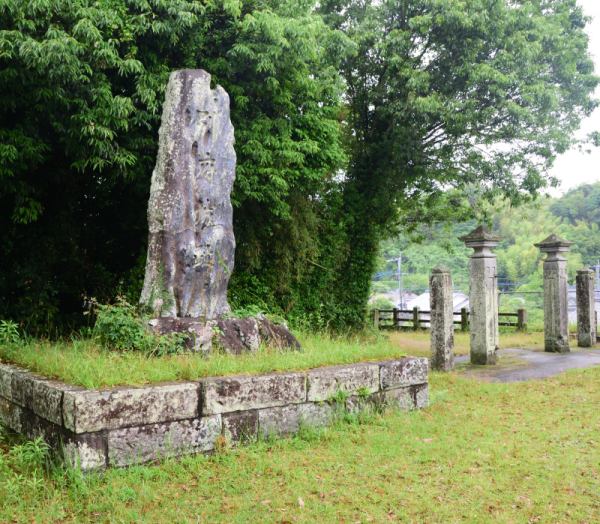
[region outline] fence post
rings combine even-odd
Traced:
[[[466,308],[461,308],[460,315],[461,313],[461,331],[464,332],[468,331],[468,313]]]
[[[373,321],[374,327],[375,329],[379,329],[379,325],[380,317],[379,309],[374,309],[373,312]]]
[[[420,325],[419,319],[420,315],[419,308],[414,306],[413,311],[413,330],[417,331],[419,329]]]
[[[527,322],[528,318],[527,311],[526,309],[521,308],[517,310],[517,331],[526,331],[527,329]]]
[[[393,328],[399,328],[399,310],[396,308],[394,308],[393,311]]]

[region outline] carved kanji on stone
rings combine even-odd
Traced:
[[[211,89],[209,74],[202,70],[182,70],[171,73],[167,88],[159,136],[159,151],[152,179],[148,211],[149,243],[144,286],[140,302],[159,317],[185,317],[214,319],[228,312],[227,289],[229,278],[233,269],[235,245],[230,197],[235,175],[236,155],[234,149],[234,130],[230,119],[229,96],[221,86]]]

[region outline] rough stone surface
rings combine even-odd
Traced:
[[[361,391],[365,393],[373,393],[379,390],[379,364],[366,363],[344,366],[338,366],[312,370],[308,374],[308,390],[307,399],[310,401],[326,401],[331,399],[339,392],[355,394]]]
[[[431,368],[436,370],[449,371],[454,368],[454,326],[453,303],[453,289],[451,276],[449,271],[441,268],[435,268],[430,277],[430,302],[431,314],[430,318],[431,334]]]
[[[0,397],[0,424],[18,433],[22,433],[22,426],[21,422],[22,416],[22,408],[18,406],[4,397]]]
[[[427,382],[428,372],[428,360],[425,358],[404,358],[399,360],[380,363],[380,371],[381,389],[385,390],[393,388],[404,387]]]
[[[595,272],[589,269],[585,269],[577,271],[576,282],[577,320],[577,339],[579,347],[591,347],[596,344],[597,332],[595,308]]]
[[[218,347],[228,354],[241,354],[247,352],[255,352],[259,349],[261,341],[260,336],[258,319],[250,317],[248,318],[233,318],[221,319],[217,321],[217,325],[215,341]]]
[[[64,439],[66,433],[63,427],[53,423],[38,415],[28,409],[23,408],[21,412],[21,433],[30,439],[41,438],[54,450],[59,451],[63,445]]]
[[[330,423],[335,413],[335,408],[327,403],[307,403],[303,404],[291,405],[279,407],[263,409],[259,411],[259,432],[263,435],[267,436],[272,435],[285,435],[296,433],[303,426],[317,427],[326,425]]]
[[[545,350],[549,352],[558,352],[562,353],[570,351],[568,336],[568,298],[567,261],[562,254],[568,252],[572,243],[561,239],[555,235],[551,235],[542,242],[535,244],[543,253],[547,253],[547,257],[544,263],[544,328]]]
[[[498,245],[500,239],[490,232],[483,226],[480,226],[469,234],[461,238],[465,243],[467,247],[473,248],[474,252],[470,260],[470,348],[471,364],[491,365],[496,363],[499,344],[497,269],[496,256],[490,249]]]
[[[195,383],[166,384],[143,388],[120,388],[104,391],[90,391],[41,378],[18,368],[2,366],[0,376],[10,376],[10,381],[3,380],[3,391],[14,400],[0,396],[0,423],[31,438],[42,437],[69,465],[86,470],[139,463],[179,454],[211,451],[222,434],[233,444],[254,440],[259,434],[276,435],[294,433],[304,426],[324,426],[345,412],[355,413],[365,410],[380,411],[387,405],[410,409],[427,406],[427,358],[405,358],[398,361],[340,366],[295,373],[277,373],[259,376],[212,378]],[[313,388],[308,389],[309,375]]]
[[[190,318],[161,317],[150,320],[149,325],[150,330],[157,334],[162,335],[172,333],[178,333],[186,335],[185,340],[185,344],[188,349],[194,352],[209,354],[212,348],[212,341],[215,334],[216,320],[207,321]]]
[[[413,386],[414,390],[415,404],[415,408],[419,409],[426,408],[429,404],[429,391],[428,384],[421,384],[423,385]]]
[[[257,409],[306,402],[306,376],[302,373],[282,373],[256,376],[244,376],[206,379],[202,381],[203,387],[203,404],[202,415],[208,415],[253,409]]]
[[[62,448],[62,454],[65,461],[69,466],[86,471],[91,470],[102,469],[107,466],[107,437],[104,431],[96,433],[77,435],[72,435],[66,438]]]
[[[5,399],[12,400],[12,375],[17,371],[16,367],[4,364],[0,364],[0,397],[4,397]]]
[[[361,395],[351,395],[346,401],[346,410],[350,413],[356,413],[365,411],[378,412],[382,411],[385,404],[383,394],[378,392],[367,396]]]
[[[12,381],[11,388],[13,401],[23,407],[30,409],[36,414],[53,423],[58,425],[62,425],[62,405],[63,393],[65,389],[74,390],[80,390],[80,388],[68,386],[60,382],[47,380],[40,376],[24,371],[17,371],[12,374]]]
[[[150,320],[149,327],[156,334],[181,333],[186,335],[186,347],[192,351],[207,354],[216,349],[229,354],[239,354],[257,351],[262,344],[280,349],[298,350],[302,347],[286,326],[276,324],[264,317],[259,317],[235,318],[224,318],[206,321],[201,319],[187,318],[158,318]]]
[[[235,444],[239,442],[249,442],[257,439],[258,429],[258,410],[248,410],[239,412],[223,414],[222,417],[223,429],[223,433],[229,442]]]
[[[415,408],[415,400],[413,387],[404,387],[387,390],[383,393],[383,396],[385,405],[391,407],[403,410],[411,410]]]
[[[288,329],[287,325],[275,323],[263,316],[257,317],[259,325],[259,329],[261,340],[265,345],[279,349],[291,349],[300,350],[301,346],[299,342],[293,334]]]
[[[198,416],[199,396],[199,385],[194,383],[183,383],[140,388],[121,388],[105,391],[65,392],[63,410],[65,427],[76,433],[94,432],[104,429],[115,429],[124,427],[193,418]]]
[[[211,451],[214,447],[215,441],[221,433],[221,415],[180,421],[162,424],[153,424],[109,431],[108,436],[108,459],[109,465],[123,466],[133,464],[142,463],[171,456],[176,456],[186,453],[191,453]]]
[[[211,89],[209,74],[204,70],[187,70],[174,71],[168,81],[159,135],[159,150],[152,178],[148,208],[149,242],[144,285],[140,301],[159,317],[185,317],[214,319],[228,312],[227,291],[228,282],[233,269],[235,244],[232,223],[232,208],[230,196],[235,176],[234,130],[230,120],[229,96],[221,86]]]

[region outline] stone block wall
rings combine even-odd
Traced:
[[[331,422],[341,408],[353,413],[374,406],[378,408],[390,406],[402,409],[418,409],[428,405],[428,360],[424,358],[403,358],[398,360],[319,368],[301,372],[273,373],[263,375],[208,378],[192,382],[151,385],[146,387],[122,387],[105,390],[88,390],[48,379],[15,366],[0,364],[0,422],[5,426],[30,438],[42,437],[69,463],[85,470],[142,463],[170,456],[212,451],[221,437],[231,444],[255,440],[259,435],[288,435],[297,432],[302,425],[322,426]]]

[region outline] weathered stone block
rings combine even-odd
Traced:
[[[380,371],[381,389],[387,389],[408,386],[427,382],[428,372],[428,360],[424,358],[407,357],[396,361],[384,362],[380,363]]]
[[[22,429],[21,421],[22,417],[22,408],[14,403],[3,397],[0,397],[0,424],[16,432],[21,433]]]
[[[62,401],[64,391],[81,391],[82,389],[75,386],[70,386],[56,381],[48,380],[43,377],[24,371],[17,371],[12,374],[12,381],[11,385],[13,401],[25,408],[29,409],[39,416],[57,425],[62,425],[63,421],[62,416]]]
[[[28,409],[23,408],[21,411],[21,433],[30,439],[41,438],[54,450],[59,450],[63,443],[65,432],[63,427],[51,422]]]
[[[411,410],[415,408],[415,401],[414,392],[412,387],[402,387],[400,388],[386,390],[383,394],[385,405],[394,408],[404,410]]]
[[[221,415],[164,423],[146,425],[110,431],[108,435],[108,461],[110,465],[122,466],[147,462],[153,460],[189,453],[204,452],[214,449],[215,442],[221,433]]]
[[[263,435],[267,436],[272,435],[286,435],[298,432],[301,426],[319,427],[329,424],[335,415],[335,408],[329,404],[323,403],[307,403],[301,404],[263,409],[259,411],[259,432]]]
[[[312,370],[308,373],[308,390],[307,399],[310,401],[324,401],[329,400],[339,392],[355,394],[362,390],[365,393],[373,393],[379,390],[379,364],[364,363],[346,366],[340,366],[330,367]]]
[[[350,413],[356,413],[364,411],[377,412],[381,411],[384,406],[384,398],[382,393],[378,392],[367,396],[357,396],[359,395],[350,396],[346,401],[345,409]]]
[[[304,402],[306,398],[306,376],[301,373],[282,373],[256,376],[244,376],[206,379],[202,381],[203,389],[203,403],[202,414],[207,415],[279,406]]]
[[[12,381],[12,375],[14,372],[14,367],[4,364],[0,364],[0,397],[10,400],[12,400],[12,389],[11,385]]]
[[[71,434],[65,438],[62,447],[62,455],[65,461],[69,466],[86,471],[105,468],[107,465],[107,437],[105,432],[97,432],[99,433],[81,434],[79,435]]]
[[[428,384],[423,384],[421,385],[413,386],[413,391],[415,402],[415,408],[418,409],[426,408],[429,404]]]
[[[223,414],[222,417],[224,435],[231,443],[248,442],[255,440],[258,433],[258,410],[250,410],[246,411]]]
[[[195,383],[182,383],[140,388],[121,388],[105,391],[89,391],[65,392],[63,406],[64,426],[75,433],[95,432],[104,429],[114,429],[144,424],[149,424],[194,418],[199,415],[199,385]]]

